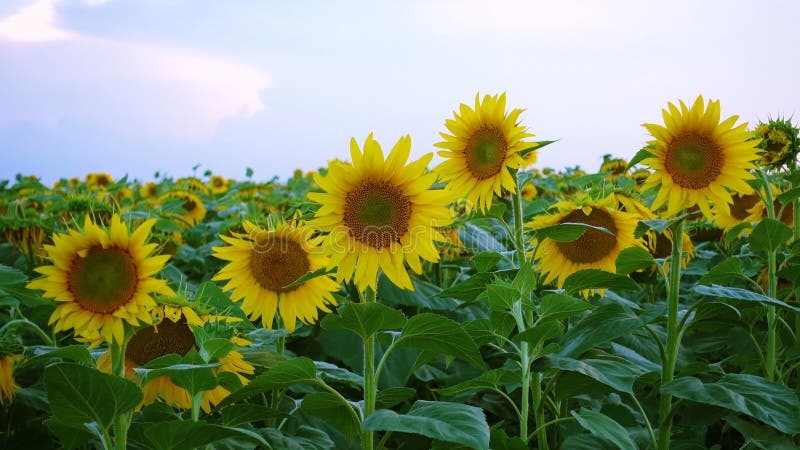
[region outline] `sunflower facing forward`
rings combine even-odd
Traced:
[[[504,94],[497,96],[486,95],[481,103],[480,95],[476,95],[474,110],[465,104],[460,105],[460,113],[454,113],[454,119],[447,120],[445,124],[451,134],[439,133],[445,140],[434,145],[445,150],[437,153],[447,159],[434,169],[441,174],[442,180],[448,182],[448,188],[466,198],[469,204],[478,205],[483,211],[490,208],[494,194],[501,195],[503,190],[513,193],[516,188],[514,180],[509,170],[527,166],[535,162],[536,155],[534,150],[523,158],[519,153],[537,144],[523,140],[534,135],[526,132],[526,128],[516,123],[523,109],[513,109],[510,113],[506,114],[506,98]]]
[[[191,306],[159,305],[150,312],[159,312],[153,316],[159,323],[138,330],[130,339],[125,352],[125,377],[141,383],[141,378],[136,377],[135,369],[141,367],[157,358],[171,354],[186,355],[190,350],[198,348],[197,341],[190,325],[202,328],[206,323],[218,321],[225,322],[234,322],[242,319],[224,316],[201,315]],[[184,409],[190,409],[193,402],[188,391],[174,383],[168,375],[163,375],[150,380],[142,386],[143,400],[140,406],[146,406],[156,401],[159,396],[168,404]],[[244,386],[250,381],[243,375],[253,375],[254,367],[245,361],[241,353],[233,347],[226,355],[219,358],[220,365],[213,370],[233,373]],[[231,393],[219,384],[213,389],[203,392],[200,406],[207,413]],[[111,373],[111,354],[107,350],[98,360],[98,369]],[[249,345],[250,341],[232,336],[230,340],[237,345]]]
[[[149,309],[155,305],[151,294],[175,295],[164,280],[157,279],[153,276],[162,270],[169,255],[150,256],[158,244],[146,244],[149,233],[157,220],[153,219],[145,221],[130,234],[118,215],[113,214],[109,230],[97,225],[87,215],[82,231],[72,230],[63,234],[57,233],[53,235],[54,245],[44,245],[45,249],[53,265],[41,266],[34,269],[45,276],[28,284],[27,288],[44,290],[44,297],[55,299],[59,304],[50,318],[50,324],[55,323],[54,331],[74,329],[76,335],[86,336],[98,333],[107,342],[124,342],[124,321],[137,326],[140,321],[150,323]]]
[[[222,247],[213,247],[214,257],[230,262],[214,276],[213,280],[229,280],[223,290],[233,290],[231,297],[232,301],[243,301],[242,309],[252,321],[261,317],[263,327],[271,329],[277,309],[288,332],[294,332],[297,319],[306,324],[314,324],[318,319],[318,310],[331,312],[327,305],[337,305],[332,293],[340,290],[340,285],[327,275],[318,276],[295,286],[286,287],[308,273],[327,266],[328,260],[311,239],[312,230],[303,224],[280,223],[273,229],[262,229],[247,221],[243,224],[246,234],[233,233],[233,236],[220,236],[229,245]]]
[[[544,283],[556,282],[557,287],[562,288],[567,277],[581,270],[588,269],[598,269],[616,273],[616,260],[621,251],[630,247],[644,245],[633,235],[640,216],[618,210],[616,198],[610,196],[598,202],[591,200],[584,200],[582,205],[569,201],[558,202],[554,206],[557,211],[553,214],[535,217],[530,225],[537,229],[564,223],[582,223],[607,229],[611,234],[592,229],[585,231],[577,240],[570,242],[561,242],[546,238],[539,242],[534,256],[545,275]]]
[[[327,234],[324,247],[331,256],[329,268],[338,267],[337,279],[348,281],[352,279],[361,291],[369,287],[375,288],[378,270],[382,270],[392,283],[402,288],[413,290],[413,286],[404,265],[405,261],[415,273],[422,273],[421,259],[433,262],[440,260],[433,240],[445,241],[437,228],[450,224],[452,220],[447,206],[452,198],[448,191],[430,189],[436,180],[436,174],[425,170],[432,157],[430,153],[407,165],[411,143],[409,135],[400,138],[386,159],[377,141],[371,135],[365,140],[363,154],[355,140],[351,140],[352,163],[331,162],[326,176],[314,174],[315,181],[325,192],[308,194],[309,199],[322,205],[311,224]]]
[[[643,186],[643,190],[654,187],[659,189],[652,206],[654,210],[668,203],[667,215],[671,216],[686,208],[697,205],[708,219],[712,218],[711,203],[723,209],[733,202],[728,189],[744,194],[750,194],[754,190],[745,182],[755,177],[750,171],[756,168],[752,161],[758,159],[756,141],[748,140],[752,134],[746,131],[747,122],[733,127],[739,116],[732,116],[720,122],[720,101],[709,101],[706,107],[702,96],[698,96],[691,109],[681,100],[680,108],[669,102],[669,110],[662,110],[665,126],[650,124],[642,125],[656,138],[648,143],[653,156],[642,161],[654,170]]]

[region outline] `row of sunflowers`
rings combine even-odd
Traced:
[[[800,173],[797,169],[798,131],[789,120],[774,119],[750,128],[735,116],[723,118],[719,101],[669,102],[661,124],[644,124],[652,138],[629,162],[607,154],[599,171],[536,169],[537,154],[559,144],[535,139],[521,120],[522,109],[507,108],[505,94],[477,96],[473,105],[462,104],[445,125],[438,153],[443,161],[431,169],[432,152],[411,161],[411,138],[403,135],[386,153],[374,137],[351,141],[349,162],[334,160],[316,173],[297,172],[287,181],[256,182],[249,168],[244,181],[230,180],[209,172],[179,179],[159,174],[150,183],[94,173],[45,186],[33,175],[0,182],[0,448],[269,448],[312,449],[794,448],[800,432],[800,315],[795,281],[800,275]]]

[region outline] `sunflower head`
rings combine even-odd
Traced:
[[[371,135],[365,140],[363,153],[355,139],[351,140],[352,163],[331,162],[326,175],[315,175],[315,181],[325,192],[308,194],[309,199],[321,205],[310,225],[328,233],[324,242],[325,251],[331,257],[329,268],[337,267],[337,279],[346,281],[353,280],[359,289],[375,288],[379,269],[396,285],[406,289],[414,289],[404,265],[406,261],[414,272],[422,273],[421,259],[434,262],[440,259],[433,240],[444,240],[437,228],[450,224],[452,220],[447,206],[452,200],[450,192],[439,189],[430,189],[436,180],[436,174],[425,170],[433,154],[428,154],[407,165],[411,143],[410,136],[401,137],[386,158],[378,142]]]
[[[106,173],[90,173],[86,175],[86,185],[91,188],[100,189],[105,189],[109,185],[113,183],[113,179],[111,175]]]
[[[215,175],[210,178],[209,183],[209,189],[216,194],[221,194],[225,193],[228,189],[228,181],[223,176]]]
[[[517,122],[523,109],[514,109],[510,112],[506,112],[506,99],[505,94],[491,96],[486,94],[481,101],[480,95],[476,95],[474,109],[462,103],[459,112],[454,112],[454,118],[444,122],[450,134],[440,133],[445,140],[434,145],[445,150],[437,153],[446,159],[435,169],[440,173],[442,180],[448,182],[449,189],[485,210],[489,209],[494,194],[502,194],[503,189],[513,193],[516,188],[510,170],[517,169],[533,164],[536,159],[536,151],[531,151],[524,157],[519,153],[537,144],[530,142],[524,142],[524,138],[533,137]]]
[[[669,108],[663,110],[664,125],[643,124],[655,139],[649,142],[650,156],[642,162],[651,167],[653,172],[644,184],[643,189],[659,188],[653,204],[653,210],[667,203],[667,215],[673,215],[696,204],[707,218],[712,218],[710,203],[726,208],[733,201],[728,190],[750,195],[754,190],[745,182],[756,177],[749,171],[756,168],[753,161],[758,158],[755,142],[750,140],[751,134],[746,131],[746,123],[734,126],[738,118],[734,115],[720,122],[720,108],[718,100],[706,102],[699,96],[690,109],[682,100],[679,107],[669,102]]]
[[[172,201],[181,200],[179,215],[185,220],[187,224],[193,226],[198,224],[203,221],[207,212],[202,200],[199,196],[192,192],[187,190],[174,190],[162,195],[161,201]]]
[[[146,183],[142,186],[141,186],[139,191],[141,197],[145,199],[149,199],[154,198],[158,196],[158,184],[152,181]]]
[[[756,138],[760,140],[758,147],[761,151],[761,162],[764,166],[775,169],[784,167],[790,162],[795,160],[800,152],[800,140],[798,137],[798,130],[789,119],[772,119],[765,123],[761,122],[756,128],[754,133]]]
[[[229,245],[222,247],[213,247],[214,256],[228,262],[212,280],[229,280],[223,289],[233,291],[231,297],[233,301],[242,301],[242,310],[253,320],[260,318],[264,327],[271,330],[277,310],[288,332],[294,332],[298,320],[306,324],[314,324],[318,318],[318,310],[330,312],[328,305],[337,305],[332,293],[339,290],[340,285],[326,274],[309,279],[299,284],[292,284],[308,273],[322,269],[328,265],[328,259],[317,246],[317,239],[312,238],[314,231],[301,222],[282,222],[272,227],[261,228],[246,220],[243,225],[245,233],[233,233],[229,236],[220,236]]]
[[[585,231],[577,240],[570,242],[561,242],[546,238],[539,242],[535,257],[542,271],[546,274],[544,283],[555,282],[559,288],[563,287],[565,279],[576,272],[586,269],[598,269],[612,272],[616,272],[616,257],[626,248],[634,246],[643,246],[640,240],[635,238],[634,234],[639,216],[619,210],[617,200],[612,196],[598,201],[584,198],[582,206],[571,201],[558,202],[554,205],[555,213],[537,217],[529,224],[536,229],[565,223],[581,223],[604,228],[610,233],[592,229]],[[592,290],[581,292],[585,296],[591,295]]]
[[[208,195],[209,192],[207,186],[202,181],[197,178],[193,177],[186,177],[180,178],[176,181],[176,187],[181,190],[186,190],[192,192],[196,194]]]
[[[628,165],[627,161],[621,158],[613,158],[609,155],[605,155],[603,164],[601,166],[599,172],[609,174],[613,177],[617,177],[621,175],[625,174]]]
[[[175,295],[164,280],[154,278],[168,260],[169,256],[151,256],[157,244],[148,244],[147,239],[156,219],[146,220],[131,233],[116,214],[112,217],[110,227],[105,228],[98,225],[87,216],[82,230],[70,230],[66,233],[55,233],[52,237],[54,244],[43,246],[53,264],[34,269],[44,276],[28,284],[27,288],[44,290],[44,297],[52,298],[59,304],[50,318],[50,324],[54,324],[55,331],[74,329],[76,335],[87,337],[95,334],[107,342],[123,342],[125,333],[124,324],[138,325],[140,321],[149,322],[150,318],[148,311],[154,304],[152,294]]]

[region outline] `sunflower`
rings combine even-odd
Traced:
[[[628,165],[627,161],[621,158],[612,158],[608,157],[603,163],[600,168],[599,173],[607,173],[615,177],[625,174]]]
[[[799,151],[800,153],[800,139],[798,136],[798,130],[789,119],[772,119],[765,123],[761,123],[756,127],[755,132],[756,137],[761,139],[758,146],[761,151],[761,163],[770,168],[779,168],[796,159]]]
[[[727,188],[743,194],[750,194],[754,190],[745,182],[756,177],[749,171],[756,168],[752,161],[758,159],[756,142],[751,140],[751,133],[746,131],[747,123],[733,127],[739,116],[732,116],[721,122],[719,101],[709,101],[706,107],[702,96],[698,96],[690,110],[682,100],[679,109],[669,102],[669,110],[662,110],[665,126],[654,124],[643,124],[655,139],[648,143],[652,156],[642,161],[654,170],[643,186],[643,190],[658,186],[658,192],[652,206],[655,210],[668,203],[667,215],[671,216],[683,209],[697,205],[706,217],[711,218],[710,203],[726,208],[733,201]]]
[[[118,215],[113,214],[109,230],[97,225],[86,215],[83,231],[73,230],[63,234],[57,233],[53,235],[54,245],[43,246],[54,265],[41,266],[34,269],[45,276],[29,283],[27,288],[44,290],[44,297],[55,299],[60,304],[51,315],[50,324],[55,323],[55,331],[74,329],[77,335],[88,335],[94,330],[106,341],[124,342],[124,321],[136,326],[140,321],[149,322],[150,318],[148,311],[154,304],[151,294],[175,295],[165,281],[153,277],[164,267],[169,255],[150,256],[157,244],[145,244],[149,233],[156,221],[152,219],[145,221],[130,234]]]
[[[158,193],[158,184],[152,181],[146,183],[142,186],[141,186],[139,191],[142,198],[147,199],[157,197]]]
[[[523,186],[521,191],[522,193],[522,197],[526,200],[530,201],[537,197],[538,193],[536,186],[532,183],[528,183]]]
[[[640,190],[640,186],[644,184],[651,174],[649,170],[643,168],[634,171],[630,174],[630,178],[636,183],[636,190]]]
[[[340,285],[327,275],[318,276],[295,286],[286,287],[308,273],[328,266],[328,258],[320,253],[316,240],[309,239],[314,231],[302,223],[281,223],[269,230],[260,228],[248,221],[243,224],[246,234],[232,233],[233,236],[220,236],[229,245],[222,247],[212,247],[214,257],[230,262],[211,279],[216,281],[229,280],[223,290],[233,290],[231,298],[234,302],[243,300],[242,309],[253,321],[261,317],[263,327],[271,329],[277,308],[288,332],[294,332],[297,319],[306,324],[314,324],[318,318],[318,309],[331,312],[327,305],[337,305],[332,293],[340,290]]]
[[[138,330],[130,339],[125,352],[125,377],[141,383],[141,377],[136,377],[135,369],[145,365],[151,361],[163,356],[171,354],[185,355],[192,349],[198,348],[197,341],[190,325],[203,328],[208,322],[234,322],[241,319],[224,316],[200,315],[192,306],[158,305],[152,312],[158,323]],[[159,396],[168,404],[184,409],[190,409],[193,402],[188,391],[173,383],[169,375],[163,375],[151,380],[142,387],[143,400],[139,407],[149,405]],[[233,349],[226,355],[219,358],[220,365],[214,370],[233,373],[244,386],[250,381],[244,375],[253,375],[254,367],[246,362],[239,351]],[[219,384],[213,389],[203,392],[201,407],[206,413],[231,393]],[[111,361],[110,352],[106,351],[98,360],[98,369],[111,374]],[[249,341],[233,336],[230,340],[237,345],[250,345]]]
[[[0,356],[0,405],[10,402],[13,397],[15,388],[17,387],[13,379],[13,370],[14,366],[20,359],[20,355],[4,354]]]
[[[576,272],[586,269],[599,269],[616,273],[616,258],[624,249],[635,246],[643,246],[640,240],[633,236],[640,216],[627,212],[620,211],[616,200],[612,195],[600,201],[588,199],[582,200],[580,204],[570,201],[563,201],[555,204],[556,212],[553,214],[535,217],[530,225],[537,229],[564,223],[580,223],[607,228],[612,234],[592,229],[585,231],[577,240],[570,242],[560,242],[547,238],[538,243],[538,247],[535,252],[535,257],[542,271],[546,274],[544,282],[549,283],[555,281],[559,288],[563,287],[565,279]],[[591,290],[582,292],[583,296],[588,296]]]
[[[203,204],[202,200],[198,196],[191,192],[186,190],[175,190],[170,192],[169,192],[162,197],[162,200],[176,199],[184,201],[181,207],[184,212],[179,215],[192,226],[196,225],[204,219],[207,211]]]
[[[177,179],[176,185],[179,189],[183,190],[187,190],[191,192],[198,192],[208,196],[209,191],[205,184],[200,180],[194,177],[185,177]]]
[[[216,194],[221,194],[225,193],[228,189],[228,182],[223,176],[215,175],[210,178],[209,182],[209,186],[212,192]]]
[[[486,95],[481,103],[480,95],[476,95],[474,110],[465,104],[461,104],[459,113],[454,112],[454,118],[445,122],[446,127],[453,134],[439,133],[445,140],[434,145],[445,150],[437,153],[447,159],[434,169],[441,174],[442,180],[448,183],[448,188],[468,199],[471,204],[477,204],[483,211],[490,208],[494,193],[501,195],[503,189],[513,193],[516,188],[510,169],[516,169],[532,164],[536,158],[536,151],[530,151],[523,160],[520,152],[537,144],[522,140],[534,135],[526,132],[526,128],[516,123],[523,109],[513,109],[510,113],[506,113],[506,98],[504,94],[497,96]]]
[[[360,290],[376,287],[378,270],[382,270],[391,282],[401,288],[413,290],[413,285],[404,265],[405,261],[415,273],[422,273],[421,259],[433,262],[440,260],[433,240],[446,241],[437,228],[450,224],[452,219],[447,205],[452,201],[451,192],[440,189],[436,190],[430,188],[436,180],[436,172],[426,172],[426,167],[433,155],[429,153],[406,166],[411,144],[410,136],[401,137],[385,159],[379,143],[370,134],[365,140],[363,154],[354,138],[350,144],[352,163],[330,162],[326,176],[315,174],[315,181],[325,192],[308,194],[308,199],[322,205],[310,225],[329,233],[325,239],[324,248],[331,258],[328,268],[338,267],[337,276],[339,281],[352,279]]]
[[[444,260],[451,261],[461,256],[468,255],[468,251],[464,245],[463,241],[460,238],[457,227],[449,226],[440,229],[441,234],[445,239],[445,241],[437,244],[437,249]]]
[[[111,175],[106,173],[90,173],[86,175],[86,182],[87,186],[92,187],[104,188],[113,183],[113,179]]]

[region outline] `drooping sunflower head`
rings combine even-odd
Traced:
[[[13,374],[14,365],[19,361],[20,355],[1,354],[0,357],[0,406],[11,401],[13,397],[16,384],[14,383]]]
[[[732,199],[733,201],[729,208],[717,208],[712,206],[713,218],[713,223],[722,229],[727,230],[736,226],[743,222],[749,222],[749,218],[753,215],[751,209],[760,203],[763,205],[760,195],[754,191],[753,193],[744,195],[737,193],[733,194]]]
[[[432,157],[430,153],[407,165],[411,143],[410,136],[400,138],[386,159],[377,141],[371,135],[365,140],[363,154],[355,139],[350,140],[352,163],[331,162],[326,175],[315,174],[315,181],[325,192],[308,194],[309,199],[321,205],[310,225],[328,233],[324,244],[325,252],[331,256],[329,267],[338,267],[337,276],[339,280],[353,280],[360,289],[375,288],[379,269],[396,285],[406,289],[414,289],[405,268],[405,261],[415,273],[422,273],[421,259],[434,262],[440,259],[433,240],[444,240],[437,228],[453,222],[447,206],[452,200],[451,193],[441,189],[430,189],[436,180],[436,173],[426,171],[426,166]]]
[[[86,175],[86,185],[91,188],[99,189],[103,189],[112,183],[113,183],[113,179],[111,175],[106,173],[90,173]]]
[[[294,332],[297,320],[307,324],[314,324],[318,318],[318,310],[330,312],[328,305],[337,305],[332,293],[340,290],[340,285],[326,274],[309,279],[300,284],[291,285],[307,273],[324,268],[328,265],[328,259],[317,246],[317,240],[312,238],[313,230],[301,222],[293,223],[283,222],[269,229],[259,228],[247,220],[244,224],[245,234],[237,233],[220,237],[229,245],[222,247],[213,247],[215,257],[230,262],[214,276],[212,280],[228,280],[224,290],[233,290],[230,298],[234,301],[242,301],[242,309],[252,321],[261,318],[263,327],[271,329],[277,310],[288,332]]]
[[[150,318],[148,311],[154,304],[151,294],[174,294],[165,281],[153,277],[164,267],[169,256],[151,256],[157,245],[146,243],[150,231],[155,223],[154,218],[144,222],[131,233],[115,213],[108,229],[98,226],[87,216],[82,230],[73,229],[66,233],[54,233],[53,244],[44,247],[53,265],[41,266],[34,269],[45,276],[29,283],[27,288],[44,290],[44,297],[52,298],[59,303],[50,319],[55,331],[74,329],[76,335],[98,334],[105,342],[123,342],[125,321],[135,326],[141,321],[149,322]]]
[[[612,272],[616,271],[616,259],[622,250],[634,246],[643,246],[641,240],[635,238],[634,234],[639,216],[618,210],[617,200],[611,196],[599,201],[589,200],[580,205],[570,201],[557,202],[554,206],[556,213],[535,217],[530,224],[536,229],[564,223],[581,223],[604,228],[611,233],[592,229],[585,231],[577,240],[570,242],[561,242],[546,238],[537,243],[538,248],[535,254],[536,261],[545,275],[544,283],[555,282],[559,288],[563,287],[565,279],[576,272],[586,269],[598,269]],[[590,289],[582,293],[586,297],[591,293]]]
[[[640,186],[644,184],[651,174],[649,170],[643,168],[634,171],[630,174],[630,178],[633,179],[636,184],[636,189],[639,190]]]
[[[186,190],[173,190],[163,195],[161,201],[181,200],[180,210],[179,214],[188,224],[193,226],[199,224],[204,219],[207,212],[202,200],[198,196],[191,192]]]
[[[149,199],[154,198],[158,196],[158,184],[152,181],[146,183],[142,186],[141,186],[139,191],[141,197],[145,199]]]
[[[223,176],[215,175],[210,178],[209,183],[209,187],[211,191],[217,194],[221,194],[225,193],[228,189],[228,182]]]
[[[538,191],[535,185],[531,182],[526,184],[521,188],[522,193],[522,197],[526,200],[530,201],[537,197]]]
[[[186,190],[198,194],[208,195],[208,189],[205,184],[197,178],[193,177],[186,177],[180,178],[176,181],[176,187],[181,190]]]
[[[534,135],[527,132],[518,122],[522,109],[513,109],[510,113],[506,112],[506,95],[485,95],[481,101],[479,93],[476,97],[474,109],[465,104],[461,104],[459,112],[454,112],[454,119],[446,120],[445,125],[450,133],[439,133],[445,140],[434,145],[443,149],[437,153],[446,159],[435,169],[448,184],[448,188],[461,197],[467,198],[470,202],[485,210],[490,208],[494,193],[501,196],[503,189],[513,193],[516,188],[510,170],[519,169],[535,162],[537,152],[531,151],[523,158],[519,153],[537,144],[523,140]]]
[[[720,122],[720,110],[719,101],[709,101],[707,106],[700,95],[690,109],[682,100],[679,107],[669,102],[669,108],[662,111],[665,125],[643,124],[655,139],[649,142],[651,156],[642,161],[654,170],[642,189],[659,188],[653,204],[653,210],[667,203],[667,215],[673,215],[683,209],[697,205],[707,218],[711,218],[710,202],[724,209],[732,200],[729,190],[749,195],[754,190],[745,182],[755,177],[750,171],[756,168],[753,162],[758,158],[755,141],[750,140],[751,134],[746,131],[746,123],[734,126],[739,116],[732,116]]]
[[[601,166],[599,172],[604,173],[610,174],[612,177],[616,177],[625,174],[628,165],[627,161],[621,158],[612,158],[607,154],[605,160]]]
[[[184,302],[183,306],[175,304],[159,304],[150,311],[155,323],[140,329],[130,338],[125,351],[125,377],[142,384],[142,377],[135,376],[137,369],[160,357],[173,354],[184,356],[192,350],[199,348],[193,327],[204,328],[207,324],[236,322],[242,320],[234,317],[205,314],[201,313],[196,305]],[[142,386],[143,400],[139,407],[151,404],[159,397],[169,404],[185,409],[191,409],[192,400],[188,391],[173,383],[169,375],[163,375],[149,380]],[[219,366],[213,370],[218,372],[232,372],[244,386],[250,381],[243,375],[253,375],[254,367],[245,361],[242,355],[235,347],[237,345],[249,345],[250,341],[234,336],[228,337],[235,345],[227,354],[218,358]],[[221,385],[202,393],[201,407],[206,413],[231,393]],[[107,350],[98,360],[98,367],[105,372],[111,372],[111,361],[110,354]]]
[[[664,233],[659,233],[654,230],[649,230],[645,235],[645,240],[648,251],[656,258],[664,259],[668,258],[671,254],[674,241],[672,230],[665,230]],[[682,256],[681,261],[681,267],[686,268],[688,264],[695,255],[695,248],[688,233],[685,231],[681,241]],[[669,261],[665,261],[664,270],[669,272]]]
[[[770,168],[779,168],[783,167],[788,163],[796,159],[800,149],[800,139],[798,135],[799,130],[787,119],[772,119],[764,123],[760,123],[756,128],[754,133],[756,137],[761,139],[758,146],[761,151],[761,163]]]

